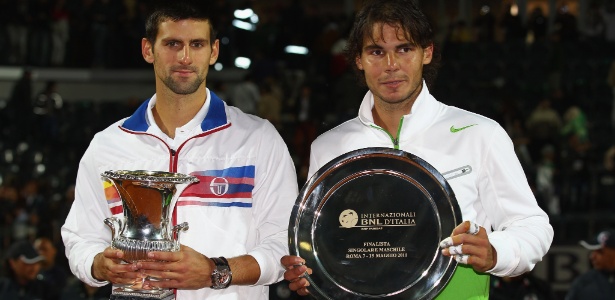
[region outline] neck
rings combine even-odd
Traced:
[[[401,117],[410,113],[412,108],[423,88],[422,82],[416,89],[409,94],[406,98],[396,102],[387,102],[373,94],[374,100],[374,105],[372,109],[372,113],[375,124],[385,129],[394,139],[399,139],[398,134]]]
[[[164,95],[166,94],[157,95],[156,102],[152,110],[153,115],[156,123],[161,130],[171,138],[174,138],[176,128],[183,126],[193,119],[194,117],[202,107],[206,99],[206,93],[197,92],[189,95]]]
[[[392,103],[386,103],[383,101],[376,101],[372,110],[373,119],[375,124],[381,127],[387,131],[393,138],[397,139],[398,132],[401,118],[410,112],[413,104],[414,100],[411,101],[391,104]]]

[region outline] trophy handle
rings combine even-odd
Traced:
[[[122,220],[116,217],[105,218],[104,222],[107,226],[111,228],[112,234],[112,241],[115,240],[116,235],[118,235],[121,231],[123,229],[123,225]]]
[[[182,231],[186,231],[189,227],[187,222],[184,222],[180,224],[174,226],[172,230],[172,236],[176,238],[174,239],[177,241],[179,241],[179,232]]]

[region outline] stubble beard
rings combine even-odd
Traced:
[[[381,102],[379,106],[387,111],[396,111],[410,105],[414,102],[416,96],[413,92],[409,92],[405,94],[395,97],[387,97],[380,93],[374,93],[375,99],[377,102]]]
[[[187,95],[195,93],[199,88],[205,80],[201,75],[197,75],[196,79],[191,82],[180,82],[174,79],[170,75],[164,78],[161,78],[164,84],[174,93],[180,95]]]
[[[411,107],[422,90],[422,82],[410,90],[403,94],[396,97],[387,97],[382,94],[377,95],[384,107],[388,108],[388,110],[396,110],[402,107],[409,106]]]

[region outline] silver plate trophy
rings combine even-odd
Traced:
[[[438,243],[450,234],[461,220],[461,213],[452,189],[441,174],[429,164],[413,154],[388,148],[365,148],[341,155],[324,166],[311,177],[301,190],[291,215],[289,227],[289,246],[291,254],[301,256],[314,273],[305,276],[309,282],[308,290],[317,299],[339,299],[352,300],[381,298],[392,299],[432,299],[445,287],[458,265],[454,259],[442,255]]]
[[[186,222],[174,226],[171,218],[174,204],[181,191],[190,184],[198,181],[197,177],[176,173],[138,170],[134,171],[121,170],[117,171],[107,171],[101,174],[102,178],[111,182],[119,194],[123,210],[123,218],[111,217],[104,220],[105,224],[112,229],[112,247],[124,251],[124,260],[128,263],[152,260],[147,258],[147,253],[151,251],[165,251],[172,252],[180,250],[179,237],[180,231],[187,230],[188,226]],[[172,290],[164,289],[140,289],[138,285],[122,286],[114,289],[110,299],[115,300],[142,299],[174,299],[174,294]]]

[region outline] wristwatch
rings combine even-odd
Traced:
[[[223,289],[227,288],[230,284],[232,279],[232,273],[230,267],[226,258],[222,257],[213,257],[209,259],[211,259],[214,263],[216,267],[213,271],[211,277],[212,284],[211,289]]]

